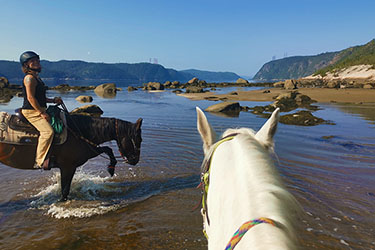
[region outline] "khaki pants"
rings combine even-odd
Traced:
[[[40,135],[38,139],[35,162],[41,167],[43,163],[50,147],[52,143],[54,135],[54,131],[49,122],[40,116],[38,111],[26,109],[22,109],[22,113],[27,119],[40,133]]]

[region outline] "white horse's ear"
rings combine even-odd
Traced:
[[[215,137],[215,133],[213,130],[206,117],[202,110],[198,107],[196,107],[197,115],[197,128],[199,132],[203,142],[203,146],[204,152],[207,152],[210,146],[214,143]]]
[[[255,138],[263,145],[268,149],[272,150],[274,145],[273,140],[273,138],[275,134],[277,129],[277,125],[279,120],[279,116],[280,110],[278,107],[272,114],[271,116],[258,132],[256,133]]]

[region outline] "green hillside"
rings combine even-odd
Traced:
[[[289,79],[294,79],[299,78],[310,75],[320,69],[329,65],[338,53],[339,52],[332,52],[328,53],[325,53],[313,56],[299,56],[289,57],[277,60],[271,61],[263,65],[262,68],[258,71],[254,77],[254,80],[269,81],[273,81]]]
[[[321,74],[319,75],[325,76],[327,72],[334,71],[352,66],[364,64],[371,65],[375,68],[375,39],[364,45],[352,47],[344,50],[340,52],[337,56],[336,62],[315,72],[315,75]]]

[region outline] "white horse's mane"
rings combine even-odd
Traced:
[[[276,110],[268,121],[257,133],[253,129],[245,128],[228,129],[223,133],[222,138],[232,135],[236,135],[229,141],[214,143],[214,133],[202,111],[197,109],[198,117],[198,128],[204,143],[205,157],[202,166],[202,171],[206,166],[207,162],[211,160],[210,184],[207,195],[208,217],[203,217],[204,223],[209,239],[209,249],[224,249],[225,245],[233,234],[244,222],[261,217],[267,217],[276,222],[276,227],[269,225],[260,225],[252,228],[235,249],[249,249],[249,245],[253,249],[295,249],[298,242],[295,229],[298,218],[302,210],[299,204],[293,196],[286,188],[269,154],[274,152],[274,145],[272,137],[275,133],[278,119],[278,110]]]

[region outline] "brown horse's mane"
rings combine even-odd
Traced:
[[[110,138],[111,139],[115,139],[119,136],[123,136],[128,134],[129,128],[131,127],[131,123],[129,122],[114,118],[110,118],[100,117],[101,118],[87,116],[83,115],[69,115],[67,121],[69,129],[70,128],[75,132],[79,134],[97,144],[101,144],[102,142],[106,141]],[[116,119],[117,121],[118,130],[116,133]],[[118,132],[121,135],[117,135]]]

